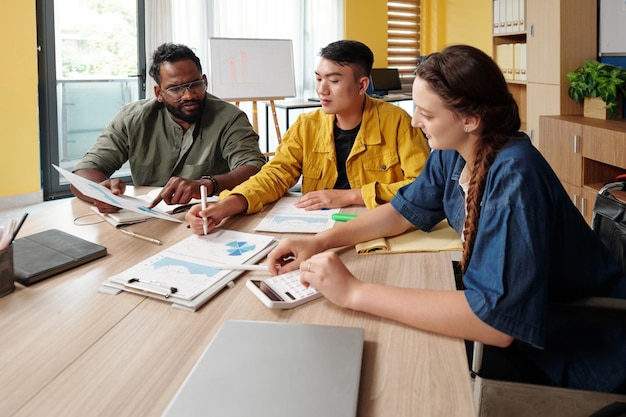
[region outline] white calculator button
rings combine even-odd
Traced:
[[[308,288],[301,284],[298,273],[286,273],[288,274],[279,275],[268,280],[267,283],[275,289],[289,297],[290,299],[295,300],[303,298],[318,293],[315,289],[311,287]]]

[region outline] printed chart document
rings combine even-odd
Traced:
[[[293,196],[288,196],[280,199],[256,227],[254,231],[259,231],[285,233],[318,233],[334,226],[335,221],[331,219],[332,214],[339,213],[340,209],[329,209],[308,211],[300,208],[296,208],[295,204],[301,197]]]
[[[101,292],[118,293],[123,290],[157,298],[171,302],[176,306],[194,310],[245,271],[220,268],[220,265],[254,264],[264,257],[277,243],[273,237],[221,229],[204,236],[193,235],[114,276],[104,283]]]
[[[114,206],[153,217],[176,222],[181,223],[182,221],[175,217],[168,214],[163,211],[156,208],[152,209],[148,208],[149,203],[140,198],[123,195],[115,195],[107,188],[99,184],[72,173],[53,164],[54,168],[61,174],[74,186],[82,193],[87,196]]]
[[[90,209],[100,216],[109,223],[118,228],[127,225],[134,224],[154,219],[155,217],[144,212],[138,212],[127,209],[122,209],[115,213],[100,213],[96,206],[92,206]],[[193,199],[187,204],[182,205],[176,204],[170,205],[161,200],[154,208],[169,214],[176,213],[178,209],[188,209],[191,205],[200,203],[200,199]],[[144,195],[141,195],[134,197],[143,200],[149,205],[158,195],[161,192],[162,188],[157,188]],[[218,202],[218,197],[216,196],[207,198],[209,202]]]

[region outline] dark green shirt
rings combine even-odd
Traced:
[[[198,179],[204,175],[215,175],[227,173],[242,165],[252,165],[260,168],[266,161],[259,148],[258,137],[249,122],[245,113],[235,106],[207,93],[201,118],[183,135],[183,128],[172,119],[164,105],[153,98],[130,103],[122,107],[91,148],[73,170],[96,169],[109,177],[127,161],[129,161],[134,185],[155,186],[164,186],[172,175],[188,179]]]

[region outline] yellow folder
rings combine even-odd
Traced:
[[[397,236],[385,238],[380,238],[357,244],[355,248],[358,254],[396,253],[415,252],[434,252],[447,250],[452,251],[462,251],[463,245],[460,237],[453,228],[448,225],[447,220],[444,220],[438,224],[429,232],[425,232],[421,230],[415,230],[409,231]]]

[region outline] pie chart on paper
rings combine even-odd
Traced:
[[[226,250],[229,256],[240,256],[247,252],[255,250],[256,245],[248,242],[242,241],[234,241],[226,244]]]

